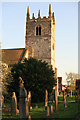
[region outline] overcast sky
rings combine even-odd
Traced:
[[[72,72],[77,73],[78,71],[78,6],[77,2],[51,2],[44,2],[40,3],[35,2],[31,3],[23,2],[9,3],[2,3],[2,48],[23,48],[25,47],[25,43],[26,25],[26,17],[27,7],[29,4],[30,12],[30,16],[32,19],[32,13],[34,12],[36,18],[37,18],[39,8],[41,11],[41,17],[46,16],[48,17],[48,13],[49,13],[48,9],[49,7],[49,3],[51,3],[52,9],[52,13],[54,10],[55,16],[55,46],[56,44],[55,51],[55,58],[56,66],[58,69],[58,76],[62,76],[63,78],[63,83],[65,83],[66,75],[65,77],[65,72],[70,73],[68,72]]]

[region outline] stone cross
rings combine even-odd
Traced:
[[[67,107],[66,100],[65,90],[63,91],[63,95],[64,105],[64,109],[68,108]]]
[[[16,115],[17,113],[17,100],[15,92],[13,92],[12,100],[11,109],[11,115]]]
[[[20,79],[20,93],[19,106],[20,115],[20,119],[26,119],[27,118],[29,114],[28,101],[27,96],[27,92],[25,88],[23,83],[24,83],[21,77]]]
[[[47,106],[48,102],[48,91],[46,89],[45,94],[45,108]]]

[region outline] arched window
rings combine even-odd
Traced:
[[[39,28],[39,35],[41,35],[41,25]]]
[[[41,35],[41,26],[37,26],[39,27],[36,27],[36,35]]]
[[[38,35],[38,27],[36,27],[36,35]]]

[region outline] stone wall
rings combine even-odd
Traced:
[[[36,18],[38,19],[33,18],[35,19],[29,19],[26,23],[26,47],[29,51],[30,46],[31,47],[33,51],[32,52],[32,56],[38,59],[48,62],[48,64],[53,66],[53,69],[55,69],[55,26],[54,19],[51,17],[46,18],[46,17],[41,18],[41,17]],[[36,27],[38,27],[41,26],[41,35],[36,35]]]

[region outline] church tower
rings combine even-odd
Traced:
[[[50,65],[52,65],[54,71],[55,69],[55,22],[54,13],[55,12],[51,13],[51,3],[49,6],[49,14],[48,19],[45,15],[42,19],[40,15],[40,9],[38,13],[38,18],[35,18],[34,13],[33,14],[32,19],[30,19],[29,6],[27,9],[27,13],[26,28],[26,45],[25,47],[28,51],[28,56],[30,57],[34,57],[40,60],[45,61]]]

